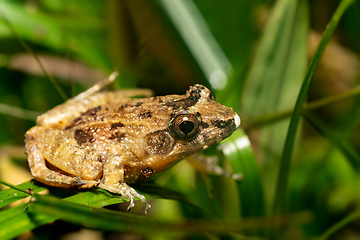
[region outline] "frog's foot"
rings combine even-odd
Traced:
[[[97,186],[100,188],[105,189],[113,193],[120,194],[125,198],[129,200],[131,202],[130,203],[127,209],[128,211],[135,206],[134,201],[134,199],[135,197],[145,204],[145,214],[147,213],[149,208],[151,208],[151,206],[144,196],[136,192],[133,188],[129,186],[125,183],[119,183],[118,186],[115,187],[106,185],[106,184],[101,183]]]

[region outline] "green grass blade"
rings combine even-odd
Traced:
[[[36,212],[32,215],[28,215],[25,211],[25,205],[21,205],[14,210],[11,208],[4,211],[3,216],[8,218],[7,220],[0,224],[0,239],[10,239],[26,231],[31,230],[37,227],[51,222],[59,218],[55,215],[50,214],[43,211]],[[73,205],[72,203],[82,204],[88,206],[96,207],[100,207],[125,201],[127,201],[118,196],[113,196],[109,198],[110,194],[105,191],[100,190],[96,192],[90,192],[90,191],[78,194],[64,199],[67,201],[66,205],[69,209]],[[33,200],[42,199],[46,199],[50,205],[53,201],[54,197],[44,196],[35,194],[33,197]],[[63,200],[57,199],[56,202],[61,205]],[[21,211],[15,211],[20,209],[24,209]]]
[[[196,221],[188,220],[187,222],[183,223],[175,221],[167,222],[156,220],[148,217],[135,215],[111,210],[88,207],[76,204],[70,204],[69,202],[60,200],[52,197],[41,195],[36,195],[36,200],[31,203],[27,210],[30,215],[34,214],[35,220],[38,218],[36,216],[39,212],[53,215],[64,220],[85,226],[97,229],[124,232],[143,233],[147,234],[155,232],[162,232],[166,231],[179,232],[185,231],[192,232],[200,232],[207,231],[217,233],[215,232],[241,231],[245,229],[262,229],[270,224],[271,219],[249,219],[248,221],[234,222],[200,221]],[[303,214],[299,214],[298,216],[280,220],[282,224],[287,221],[292,221],[296,219],[300,222],[306,221],[308,217]]]
[[[276,3],[267,22],[255,56],[251,66],[246,80],[247,84],[242,103],[245,112],[250,119],[256,116],[270,113],[282,108],[288,104],[287,98],[292,95],[288,88],[284,85],[300,85],[302,79],[304,75],[306,64],[306,48],[307,24],[307,14],[304,5],[299,6],[298,1],[281,0]],[[296,59],[295,63],[291,60]]]
[[[330,237],[339,230],[348,224],[360,218],[360,211],[358,208],[357,210],[350,214],[345,217],[337,222],[321,235],[318,239],[319,240],[324,240],[329,238]]]
[[[68,197],[63,200],[54,198],[49,196],[44,196],[36,194],[33,195],[32,200],[33,202],[35,199],[35,208],[31,202],[32,215],[28,215],[25,211],[27,204],[23,204],[17,207],[11,207],[0,212],[0,239],[10,239],[26,231],[31,230],[37,227],[51,222],[61,217],[64,212],[66,212],[65,216],[71,215],[72,209],[80,206],[101,207],[113,204],[129,201],[118,195],[112,194],[102,189],[95,189],[92,191],[88,191]],[[158,196],[168,199],[178,200],[196,207],[185,196],[170,190],[148,184],[142,187],[145,192],[152,194],[152,198],[158,198]],[[18,190],[10,188],[0,192],[0,200],[1,206],[5,206],[13,202],[30,195]],[[15,187],[25,190],[31,188],[33,193],[41,192],[47,188],[37,186],[32,182],[27,182]],[[76,218],[83,215],[80,214],[73,214],[75,218],[73,222],[85,221],[86,219]],[[127,220],[130,224],[129,219],[132,216],[137,217],[134,215],[125,214]],[[108,229],[100,223],[99,223],[98,227]],[[58,216],[50,211],[59,211]],[[130,225],[127,225],[124,228],[128,229]],[[43,206],[45,200],[47,206]],[[100,212],[103,210],[95,210]],[[99,215],[94,214],[95,217]],[[63,210],[65,210],[71,211],[69,212]]]
[[[273,214],[275,215],[284,213],[286,209],[287,183],[288,185],[289,172],[291,157],[295,139],[295,137],[303,106],[306,99],[309,86],[311,79],[329,40],[335,29],[341,17],[344,13],[347,8],[355,1],[353,0],[344,0],[341,1],[329,23],[322,37],[318,47],[311,62],[306,76],[302,84],[295,106],[291,119],[287,134],[280,165],[280,169],[278,177],[276,190],[275,199],[273,207]]]
[[[19,206],[14,210],[10,209],[5,210],[5,214],[9,215],[8,216],[8,219],[0,224],[0,239],[12,239],[25,232],[26,231],[36,228],[36,227],[41,225],[40,221],[36,223],[32,221],[26,213],[25,210],[26,205],[24,204],[23,204]],[[7,213],[7,212],[11,212],[12,213]]]
[[[307,112],[303,115],[306,119],[317,131],[320,134],[328,141],[339,149],[344,155],[349,163],[356,172],[360,169],[360,160],[359,162],[360,157],[355,148],[343,137],[341,137],[342,134],[334,130],[318,117],[315,115],[308,112]]]
[[[18,206],[10,208],[0,211],[0,225],[1,225],[5,222],[16,217],[24,212],[25,206],[24,204]]]
[[[97,208],[93,208],[93,206],[98,205],[99,202],[93,202],[89,203],[90,208],[82,205],[72,203],[66,200],[65,201],[49,196],[35,195],[34,200],[29,206],[27,210],[31,216],[33,213],[35,217],[39,212],[53,217],[60,218],[73,223],[83,224],[89,227],[96,227],[104,230],[108,230],[127,231],[131,230],[131,226],[146,226],[150,219],[132,214],[128,213],[118,212],[110,215],[106,209]],[[77,198],[78,201],[85,202]]]
[[[227,84],[227,79],[232,73],[232,68],[228,60],[208,28],[203,18],[196,5],[191,1],[161,0],[159,2],[169,17],[181,38],[198,64],[204,75],[214,89],[223,89]]]
[[[0,13],[0,17],[2,18],[6,25],[10,30],[12,34],[19,42],[28,53],[34,58],[36,62],[40,67],[45,76],[48,78],[64,101],[66,101],[68,98],[66,94],[61,87],[52,76],[48,72],[45,68],[42,63],[38,57],[32,50],[27,43],[24,42],[22,38],[20,38],[15,29],[7,18],[1,10]]]
[[[43,186],[38,185],[35,181],[29,181],[15,186],[18,189],[9,188],[0,192],[0,208],[9,205],[9,204],[22,199],[28,196],[33,193],[38,193],[48,189]],[[75,202],[84,204],[88,201],[98,204],[94,206],[100,207],[127,201],[127,200],[122,198],[115,194],[112,194],[104,190],[100,189],[94,189],[94,191],[87,191],[67,198],[67,199],[76,201]],[[180,201],[189,205],[196,207],[190,200],[183,195],[173,190],[162,187],[152,184],[143,184],[137,188],[144,192],[145,192],[155,199],[160,198],[168,199]],[[29,193],[25,193],[30,189]],[[24,191],[17,190],[19,189]]]
[[[22,44],[26,41],[26,43],[31,43],[40,44],[56,51],[63,52],[67,52],[72,57],[76,57],[103,69],[112,69],[112,67],[109,68],[109,59],[105,59],[104,54],[106,47],[100,44],[104,39],[105,35],[102,31],[104,26],[101,20],[99,6],[101,3],[89,3],[85,2],[73,5],[77,10],[77,15],[72,11],[63,9],[57,12],[42,8],[36,8],[32,9],[27,7],[23,4],[15,1],[0,1],[0,8],[4,16],[1,20],[8,21],[11,25],[9,30],[9,25],[4,21],[0,21],[0,37],[6,38],[10,37],[14,38]],[[86,8],[91,10],[91,14],[80,11]],[[64,31],[67,31],[66,36],[64,39]],[[96,48],[93,47],[96,43]]]
[[[41,112],[32,111],[24,109],[9,105],[1,103],[0,104],[0,114],[5,114],[3,115],[11,116],[17,118],[26,120],[35,121],[37,117],[37,116],[41,115]]]
[[[38,186],[33,181],[30,181],[26,182],[16,186],[18,189],[22,189],[24,191],[20,191],[18,190],[13,188],[9,188],[0,192],[0,208],[9,205],[9,204],[29,196],[29,195],[30,194],[23,192],[29,190],[27,189],[31,189],[32,192],[37,193],[46,190],[46,188]]]
[[[239,232],[238,231],[263,229],[269,227],[272,221],[271,219],[262,219],[256,218],[243,221],[229,222],[207,221],[200,220],[196,221],[187,220],[186,222],[165,222],[146,217],[104,209],[94,208],[93,205],[97,205],[96,203],[80,198],[76,195],[77,200],[83,203],[87,201],[88,206],[72,203],[73,199],[71,201],[58,199],[50,196],[35,194],[32,202],[27,206],[23,204],[17,208],[13,217],[0,224],[0,239],[11,239],[26,231],[37,227],[55,220],[60,219],[80,225],[96,229],[147,234],[152,234],[155,232],[164,232],[168,231],[175,232],[196,232],[200,233],[205,231],[216,233]],[[279,224],[283,224],[290,221],[302,222],[307,221],[308,217],[299,215],[291,218],[280,219]]]
[[[134,15],[136,27],[138,28],[140,33],[147,41],[147,43],[170,69],[178,76],[183,76],[183,80],[197,82],[207,82],[215,89],[222,89],[227,85],[228,79],[234,71],[231,64],[213,35],[197,6],[192,0],[185,1],[167,0],[151,1],[135,0],[129,2],[130,10]],[[152,22],[150,30],[149,26],[149,21]]]
[[[265,203],[260,171],[247,135],[240,129],[234,133],[231,137],[225,140],[221,146],[221,148],[231,165],[234,173],[242,173],[244,177],[243,180],[236,182],[240,193],[241,208],[242,210],[242,216],[246,218],[249,217],[260,217],[265,216]]]
[[[360,87],[356,87],[344,92],[317,100],[307,103],[303,107],[303,112],[318,109],[350,99],[360,96]],[[242,126],[246,131],[265,126],[272,124],[287,118],[291,117],[293,109],[289,109],[284,111],[262,116],[249,123]]]
[[[254,217],[266,217],[266,210],[264,192],[261,174],[248,136],[241,129],[234,132],[232,136],[225,140],[221,146],[223,152],[230,164],[234,173],[239,173],[243,174],[243,179],[235,182],[239,193],[240,201],[240,212],[239,214],[242,218],[247,219]],[[263,236],[265,231],[258,230],[253,231],[245,232],[253,236]]]
[[[242,107],[241,109],[246,117],[243,122],[249,123],[257,117],[292,108],[296,100],[297,91],[300,87],[306,72],[307,57],[308,11],[306,1],[280,0],[275,3],[265,27],[263,36],[260,40],[258,48],[247,77],[244,95],[242,98]],[[278,158],[281,154],[286,135],[286,129],[288,125],[288,121],[282,121],[268,128],[263,128],[259,134],[258,144],[265,153],[259,155],[259,161],[269,165],[278,161]]]

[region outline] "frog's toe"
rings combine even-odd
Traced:
[[[151,208],[151,206],[144,196],[136,192],[132,194],[134,195],[134,196],[138,198],[141,202],[145,204],[145,211],[144,209],[145,214],[147,213],[149,208]]]
[[[146,215],[147,213],[149,208],[151,208],[151,206],[148,201],[145,200],[144,202],[145,206],[145,210],[144,211]]]
[[[130,203],[127,209],[127,211],[130,211],[132,207],[133,208],[135,206],[134,201],[134,197],[130,197]]]
[[[146,215],[147,213],[149,208],[151,208],[151,206],[149,202],[144,198],[140,199],[141,201],[142,202],[145,204],[145,209],[144,211]],[[130,199],[130,203],[127,209],[127,211],[130,211],[135,205],[134,201],[134,197],[131,197]]]

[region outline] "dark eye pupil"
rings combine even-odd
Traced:
[[[188,140],[194,137],[198,133],[199,127],[199,122],[195,114],[179,114],[169,121],[169,129],[172,136],[177,139],[181,139]]]
[[[190,121],[184,121],[179,125],[179,129],[185,134],[189,134],[194,128],[194,123]]]

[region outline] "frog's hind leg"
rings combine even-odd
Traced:
[[[68,176],[52,170],[47,167],[45,159],[43,156],[34,139],[30,134],[26,134],[26,146],[29,166],[32,174],[35,179],[36,180],[51,186],[67,188],[74,187],[88,188],[99,185],[99,182],[92,180],[85,180],[79,177],[74,177]]]
[[[132,89],[112,91],[102,92],[98,92],[103,88],[113,82],[117,75],[117,72],[114,72],[109,78],[99,82],[92,87],[69,100],[59,105],[38,117],[37,122],[37,126],[45,126],[57,128],[61,128],[67,125],[67,123],[77,117],[82,113],[92,108],[109,103],[118,103],[127,102],[130,97],[140,96],[145,97],[149,97],[153,95],[153,91],[146,89]]]

